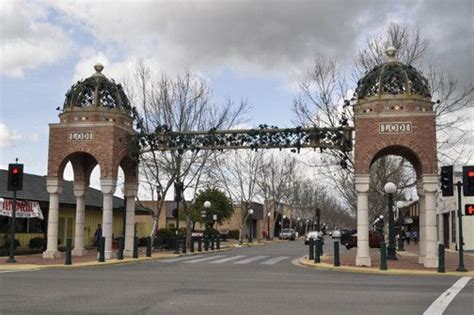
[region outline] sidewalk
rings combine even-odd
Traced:
[[[0,271],[29,270],[33,270],[55,268],[68,268],[106,265],[132,263],[137,262],[175,257],[186,255],[209,254],[215,252],[228,250],[235,247],[258,246],[262,246],[273,243],[280,242],[279,240],[272,241],[256,240],[252,243],[244,242],[241,246],[237,240],[229,240],[221,244],[221,250],[212,250],[206,251],[198,252],[196,243],[194,254],[188,250],[186,254],[174,254],[174,250],[166,251],[152,250],[152,257],[146,257],[145,248],[139,248],[139,258],[124,258],[123,260],[113,259],[106,260],[105,262],[98,262],[97,251],[95,250],[89,250],[85,256],[78,257],[74,256],[72,258],[72,265],[65,265],[65,254],[63,251],[61,258],[53,259],[43,259],[42,254],[24,255],[19,255],[15,256],[16,263],[7,263],[6,261],[9,257],[0,257]],[[115,258],[118,251],[114,251]]]
[[[332,250],[321,257],[321,264],[314,264],[314,262],[307,260],[307,256],[299,262],[309,266],[342,270],[347,269],[346,271],[374,272],[387,273],[387,271],[380,271],[380,249],[371,247],[370,252],[372,267],[359,267],[355,264],[357,248],[353,248],[349,250],[340,245],[340,263],[341,267],[333,267],[334,258]],[[388,272],[392,271],[398,274],[404,273],[409,274],[437,274],[437,268],[425,268],[422,264],[418,264],[418,245],[405,245],[405,251],[397,252],[397,256],[398,260],[387,260]],[[455,271],[458,266],[458,252],[450,251],[445,251],[445,268],[447,274],[474,275],[474,253],[464,253],[464,266],[470,272],[466,273],[459,273]]]

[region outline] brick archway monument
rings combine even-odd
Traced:
[[[427,79],[413,67],[397,61],[396,56],[396,50],[390,46],[387,50],[388,61],[376,67],[365,75],[358,83],[356,93],[358,102],[354,105],[355,127],[355,181],[357,197],[357,216],[358,244],[356,260],[356,266],[371,266],[371,259],[369,253],[369,237],[368,194],[370,182],[370,168],[373,162],[379,158],[388,155],[397,155],[406,158],[414,167],[417,177],[417,190],[420,201],[419,260],[425,267],[434,268],[438,266],[436,214],[435,209],[435,198],[438,185],[437,165],[436,130],[435,114]]]
[[[126,200],[125,256],[132,256],[135,219],[135,199],[138,187],[138,167],[131,153],[129,144],[134,131],[130,104],[121,86],[102,74],[103,66],[98,64],[93,68],[97,71],[90,77],[73,85],[66,95],[63,111],[59,116],[60,123],[50,124],[50,130],[48,160],[47,190],[50,197],[47,236],[47,249],[43,254],[43,258],[54,258],[59,256],[58,247],[58,225],[59,197],[62,191],[63,175],[66,164],[71,161],[74,174],[74,194],[76,198],[76,217],[73,255],[80,256],[85,254],[84,241],[85,203],[87,189],[91,172],[98,165],[100,172],[101,190],[103,194],[103,200],[102,233],[106,240],[105,245],[105,258],[112,258],[113,204],[113,195],[116,191],[118,168],[122,168],[125,178],[124,193]]]

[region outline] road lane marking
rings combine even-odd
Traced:
[[[217,260],[209,262],[212,264],[218,264],[230,261],[239,259],[247,256],[243,255],[235,255],[237,256],[232,256],[230,257]]]
[[[227,257],[224,255],[217,255],[215,256],[208,257],[197,259],[189,260],[182,262],[185,263],[196,263],[211,260],[223,257]]]
[[[462,277],[455,282],[451,287],[440,295],[430,306],[422,315],[433,315],[442,314],[451,302],[455,297],[466,285],[473,277]]]
[[[273,258],[269,260],[265,261],[260,264],[264,265],[273,265],[283,260],[290,258],[289,256],[278,256],[280,257]]]
[[[239,261],[233,263],[235,264],[247,264],[254,261],[266,258],[269,256],[256,256],[254,257],[249,258]]]
[[[186,260],[195,259],[201,257],[203,257],[203,255],[193,255],[195,256],[182,257],[170,259],[165,260],[161,261],[165,263],[177,262]]]

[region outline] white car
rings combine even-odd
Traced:
[[[323,235],[321,232],[316,231],[312,231],[308,233],[307,233],[305,237],[305,245],[308,245],[310,241],[310,239],[313,239],[314,242],[317,239],[321,239],[322,241]]]
[[[340,238],[341,236],[341,231],[339,230],[334,230],[332,233],[332,237],[333,239]]]

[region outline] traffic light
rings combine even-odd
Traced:
[[[10,191],[15,191],[22,190],[23,184],[23,164],[9,164],[7,190]]]
[[[466,204],[465,207],[465,215],[468,216],[474,216],[474,204]]]
[[[440,180],[441,184],[442,196],[446,197],[447,196],[452,196],[454,195],[453,186],[453,167],[452,165],[450,166],[445,166],[441,167],[441,171]]]
[[[181,182],[175,182],[174,185],[175,196],[174,200],[177,202],[182,200],[183,187],[183,183]]]
[[[464,196],[474,196],[474,166],[463,166],[463,188]]]

